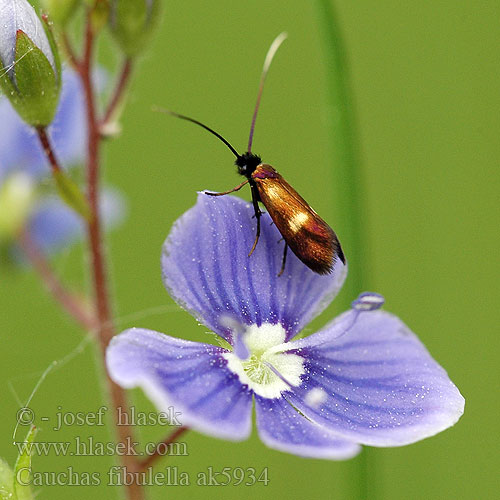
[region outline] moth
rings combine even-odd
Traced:
[[[335,263],[339,258],[345,265],[345,258],[339,241],[335,233],[330,227],[299,194],[271,165],[263,163],[260,157],[251,151],[256,120],[266,76],[275,53],[287,35],[283,33],[274,40],[268,51],[264,64],[256,104],[253,115],[250,131],[247,151],[241,154],[221,135],[206,125],[190,117],[167,110],[162,111],[200,126],[215,136],[225,144],[236,157],[235,163],[239,174],[247,179],[231,190],[223,192],[204,192],[211,196],[221,196],[238,191],[248,183],[250,187],[254,212],[257,224],[255,240],[249,254],[250,258],[256,247],[260,236],[262,211],[260,210],[259,203],[263,204],[283,238],[285,242],[280,275],[284,272],[288,247],[309,268],[319,274],[327,274],[332,272]]]

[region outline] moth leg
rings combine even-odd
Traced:
[[[278,275],[279,278],[283,273],[285,269],[286,260],[288,247],[287,243],[285,243],[281,269]]]
[[[209,192],[205,191],[204,193],[207,195],[212,196],[221,196],[226,195],[239,190],[250,181],[246,180],[234,188],[225,192],[216,192],[218,193],[213,192]]]
[[[256,237],[254,243],[248,256],[251,256],[255,249],[260,236],[260,217],[263,215],[258,205],[258,198],[259,200],[257,188],[253,183],[251,183],[252,201],[253,206],[254,210],[254,216],[256,217],[257,221]]]

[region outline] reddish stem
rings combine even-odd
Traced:
[[[46,129],[47,128],[43,126],[39,126],[41,127],[36,127],[36,131],[43,149],[46,156],[49,161],[53,173],[61,172],[61,167],[53,149],[48,135]]]
[[[113,116],[117,109],[122,99],[131,75],[132,69],[132,59],[127,58],[124,63],[119,77],[114,91],[106,111],[102,120],[102,125],[106,125],[110,120]]]
[[[180,436],[190,429],[189,427],[183,426],[177,429],[169,435],[161,442],[156,446],[155,451],[142,461],[138,464],[141,471],[143,471],[152,466],[155,461],[165,455],[161,453],[161,450],[167,447],[171,444],[177,441]]]
[[[96,326],[96,319],[86,311],[77,297],[63,286],[53,271],[49,263],[41,251],[30,237],[28,233],[22,232],[19,237],[19,243],[23,251],[33,267],[41,277],[47,289],[52,295],[75,320],[83,327],[88,330],[93,330]]]
[[[98,336],[103,360],[105,359],[106,349],[114,333],[114,327],[111,312],[105,261],[102,244],[102,234],[99,210],[99,145],[100,137],[95,102],[95,95],[91,75],[94,38],[91,19],[91,9],[87,15],[85,40],[83,57],[80,67],[80,74],[85,94],[88,136],[87,178],[88,186],[88,199],[91,212],[91,216],[87,224],[88,237],[91,256],[91,272],[93,277],[94,297],[98,320]],[[111,399],[116,413],[120,407],[123,413],[129,408],[125,391],[107,376],[107,383]],[[143,500],[145,497],[141,486],[132,480],[132,484],[126,486],[126,492],[128,500]],[[117,431],[120,441],[126,445],[129,441],[134,443],[132,426],[117,425]],[[127,472],[134,474],[138,473],[138,463],[134,456],[128,455],[120,456],[122,465]]]
[[[70,39],[67,32],[63,31],[62,35],[63,45],[65,51],[68,59],[72,67],[77,71],[79,71],[80,63],[77,57]]]

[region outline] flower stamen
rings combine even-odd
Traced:
[[[305,372],[303,358],[297,354],[286,352],[285,340],[286,333],[283,327],[279,324],[274,325],[265,323],[259,326],[255,325],[248,326],[244,333],[238,336],[239,340],[245,347],[249,355],[246,359],[242,359],[235,345],[234,351],[224,354],[228,362],[228,368],[238,375],[239,379],[258,395],[268,398],[276,398],[281,397],[283,391],[287,391],[301,383],[301,375]]]

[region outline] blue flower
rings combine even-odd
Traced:
[[[48,129],[56,153],[63,166],[73,166],[84,163],[87,131],[86,124],[83,92],[78,76],[73,70],[65,69],[62,78],[62,92],[54,122]],[[0,119],[9,125],[0,135],[0,182],[10,173],[21,170],[38,179],[50,175],[49,166],[38,139],[33,129],[25,124],[5,97],[0,97]]]
[[[0,208],[2,205],[2,192],[5,199],[10,194],[3,192],[13,186],[16,191],[32,190],[30,197],[26,194],[24,198],[29,201],[29,211],[25,203],[19,197],[19,203],[9,202],[12,207],[11,214],[0,214],[0,241],[3,237],[1,229],[8,224],[2,224],[2,217],[7,217],[27,229],[32,240],[40,249],[46,252],[56,251],[81,238],[84,229],[82,218],[56,196],[45,193],[47,186],[51,183],[49,166],[38,139],[32,128],[26,125],[20,118],[7,99],[0,97],[0,120],[10,125],[0,135]],[[87,131],[83,91],[77,73],[67,68],[63,73],[62,94],[54,121],[48,130],[57,156],[64,167],[77,167],[85,162]],[[124,216],[124,201],[120,193],[113,189],[106,189],[102,196],[102,211],[105,222],[109,225],[117,224]],[[97,73],[96,83],[102,87],[103,76]],[[17,209],[23,214],[19,218],[12,215]]]
[[[252,401],[255,401],[256,421],[261,440],[269,447],[307,457],[346,459],[357,454],[362,444],[376,446],[396,446],[408,444],[433,435],[453,425],[463,413],[464,399],[441,367],[404,323],[395,316],[380,310],[384,298],[374,293],[361,294],[352,307],[318,332],[299,340],[293,339],[337,294],[346,276],[347,267],[337,260],[332,275],[320,276],[309,269],[290,253],[284,274],[279,277],[283,243],[277,244],[281,236],[266,213],[262,218],[262,233],[255,252],[247,257],[254,239],[255,223],[252,206],[235,197],[212,198],[201,194],[196,205],[177,221],[163,247],[162,266],[165,286],[177,302],[221,339],[219,346],[178,339],[153,331],[133,327],[114,338],[107,350],[107,366],[111,377],[124,388],[141,387],[163,412],[171,406],[182,413],[181,423],[206,434],[231,440],[244,440],[251,432]]]

